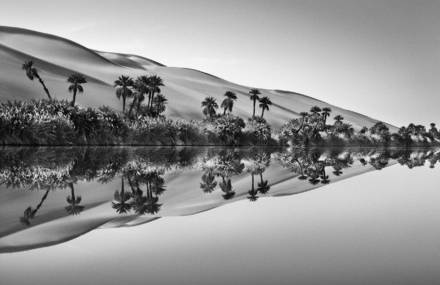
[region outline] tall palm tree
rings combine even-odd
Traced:
[[[203,102],[202,100],[201,106],[203,107],[202,111],[205,116],[209,116],[210,118],[214,117],[216,113],[216,109],[218,109],[218,105],[216,99],[213,97],[206,97]]]
[[[79,205],[81,202],[81,196],[75,196],[74,187],[74,186],[72,182],[71,181],[68,185],[71,191],[71,193],[66,199],[66,200],[69,205],[65,207],[65,209],[68,213],[72,215],[76,215],[83,211],[84,207],[85,206]]]
[[[145,99],[145,95],[148,94],[149,98],[149,100],[148,104],[149,106],[151,100],[150,87],[150,77],[149,77],[145,75],[137,77],[137,78],[134,84],[134,87],[136,91],[135,93],[135,97],[132,103],[136,108],[136,114],[138,114],[142,103]],[[132,111],[133,107],[130,107],[131,111]]]
[[[251,89],[249,92],[250,96],[250,100],[254,101],[253,102],[253,113],[252,117],[255,117],[256,101],[260,99],[258,95],[262,94],[261,93],[258,89]]]
[[[121,177],[121,187],[120,191],[115,191],[114,196],[114,200],[117,202],[112,202],[112,208],[116,210],[116,212],[120,214],[127,213],[131,208],[131,204],[126,202],[131,199],[131,195],[129,192],[125,192],[124,179],[124,177]]]
[[[326,121],[328,117],[329,117],[332,110],[330,110],[332,109],[328,107],[324,107],[323,109],[322,107],[322,116],[323,114],[324,125],[326,125]]]
[[[158,116],[166,110],[166,104],[168,100],[164,95],[159,93],[154,98],[152,102],[152,113],[154,117],[156,117]]]
[[[28,77],[32,82],[34,78],[37,78],[42,86],[49,100],[52,100],[52,98],[49,91],[41,77],[39,75],[38,71],[33,65],[33,61],[29,60],[31,61],[24,61],[26,62],[22,65],[22,69],[25,70],[27,78]]]
[[[68,77],[67,82],[71,83],[68,88],[69,92],[73,92],[73,95],[72,106],[75,106],[75,104],[77,92],[82,93],[84,90],[82,85],[80,84],[84,84],[87,83],[85,76],[79,73],[74,73]]]
[[[267,110],[269,111],[269,106],[272,105],[272,101],[266,96],[264,97],[263,97],[259,100],[260,102],[259,106],[262,110],[261,117],[262,119],[264,116],[264,111]]]
[[[148,83],[149,89],[149,100],[148,105],[150,109],[152,108],[152,104],[154,99],[154,95],[157,93],[160,93],[161,91],[160,87],[165,85],[164,84],[162,78],[156,75],[154,75],[149,77],[149,85]]]
[[[234,103],[237,98],[236,94],[230,91],[228,91],[223,95],[226,97],[223,101],[220,107],[224,109],[223,115],[225,115],[227,110],[230,112],[232,112],[233,107]]]
[[[114,87],[116,87],[116,95],[118,99],[122,98],[123,108],[123,113],[125,113],[126,101],[127,98],[129,98],[133,96],[133,92],[131,88],[133,87],[134,83],[133,79],[131,77],[122,75],[114,82]]]

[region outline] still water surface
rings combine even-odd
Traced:
[[[312,150],[244,148],[233,149],[203,148],[11,148],[0,150],[0,284],[295,284],[435,284],[440,282],[440,196],[438,162],[440,154],[439,150],[321,149]]]

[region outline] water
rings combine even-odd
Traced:
[[[440,154],[439,150],[323,149],[308,150],[245,148],[232,149],[206,148],[10,148],[0,150],[0,284],[276,284],[434,284],[439,282],[440,246],[440,203],[438,162]]]

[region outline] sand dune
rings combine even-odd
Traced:
[[[84,106],[96,106],[106,105],[116,109],[121,109],[121,103],[117,100],[112,86],[115,79],[122,74],[130,75],[134,77],[143,74],[156,74],[162,77],[166,86],[162,90],[169,100],[168,109],[166,115],[173,118],[196,119],[202,118],[200,104],[204,97],[212,96],[221,101],[225,91],[232,90],[238,94],[238,99],[233,112],[244,117],[248,117],[252,109],[248,95],[248,91],[252,87],[235,84],[204,72],[187,68],[169,67],[150,59],[136,55],[115,53],[92,50],[66,39],[51,35],[18,28],[0,26],[0,100],[20,100],[45,97],[44,92],[37,82],[33,82],[27,79],[21,69],[21,64],[26,60],[32,59],[51,92],[57,99],[67,99],[71,97],[67,90],[66,76],[74,72],[83,73],[89,79],[89,83],[85,86],[85,93],[78,96],[78,103]],[[279,127],[287,120],[294,117],[298,117],[299,112],[306,111],[315,105],[322,107],[328,106],[332,108],[334,114],[340,114],[357,129],[374,124],[376,120],[360,114],[343,109],[304,95],[293,92],[276,90],[261,89],[263,96],[269,96],[275,104],[267,114],[268,121],[275,127]]]

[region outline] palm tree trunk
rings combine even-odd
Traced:
[[[149,109],[152,109],[153,105],[154,97],[155,94],[154,93],[156,92],[152,91],[151,94],[151,99]]]
[[[262,108],[261,118],[265,117],[264,116],[264,114],[265,108]]]
[[[123,113],[125,113],[126,103],[126,96],[123,96]]]
[[[130,106],[130,107],[128,115],[131,116],[132,114],[133,109],[136,103],[136,100],[138,99],[134,98]]]
[[[225,116],[227,108],[224,108],[223,116],[224,114]]]
[[[253,102],[253,116],[251,117],[255,117],[255,111],[256,103],[256,99],[254,99]]]
[[[76,106],[75,105],[77,91],[76,87],[75,89],[74,87],[73,94],[72,107]]]
[[[37,72],[35,75],[39,81],[41,85],[42,85],[45,92],[49,99],[50,100],[52,100],[52,98],[49,92],[49,91],[41,77],[40,77]]]

